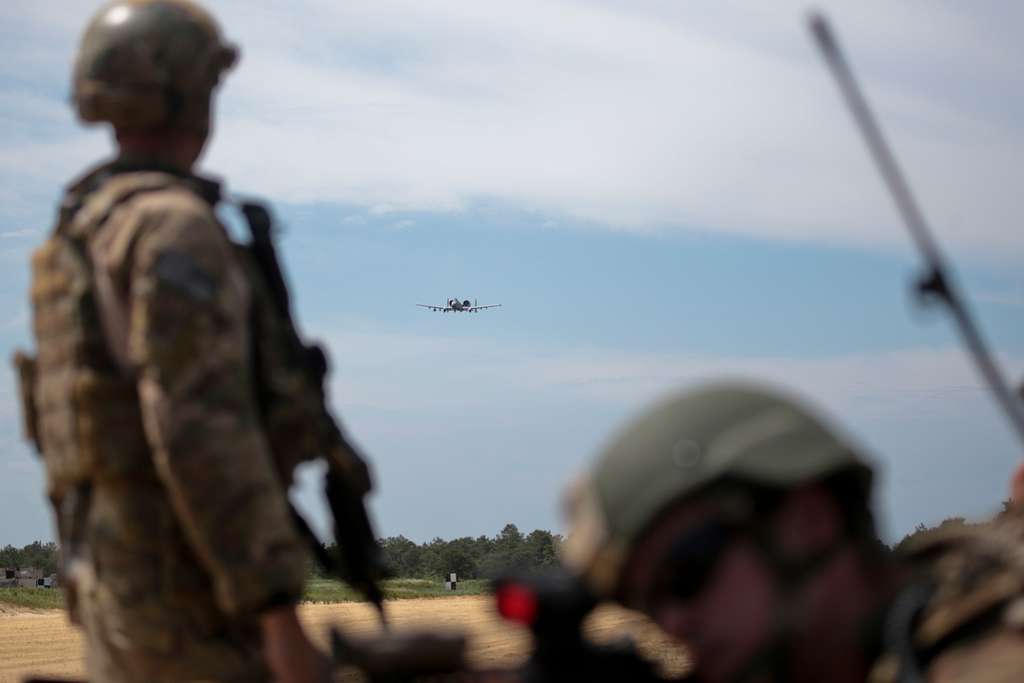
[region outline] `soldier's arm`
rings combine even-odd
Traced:
[[[158,471],[192,547],[212,577],[219,605],[228,613],[252,612],[294,602],[300,597],[306,570],[306,553],[293,526],[282,485],[276,475],[256,407],[250,358],[248,287],[225,234],[205,205],[183,199],[148,211],[130,265],[128,354],[137,374],[146,431]]]

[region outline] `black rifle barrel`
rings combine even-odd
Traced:
[[[904,221],[927,264],[927,273],[920,281],[919,288],[922,293],[934,296],[944,303],[953,315],[962,338],[977,366],[1015,430],[1020,440],[1024,443],[1024,413],[1018,399],[998,369],[978,328],[948,275],[941,253],[904,177],[874,115],[861,91],[825,17],[815,13],[810,16],[809,27],[841,91]]]
[[[338,563],[320,544],[319,540],[296,509],[292,506],[293,517],[300,532],[307,541],[321,566],[362,592],[377,609],[383,626],[387,626],[383,595],[378,580],[384,573],[380,553],[363,498],[364,491],[355,491],[328,452],[322,454],[329,467],[325,480],[326,494],[334,522],[335,540],[341,551]],[[271,302],[281,317],[289,323],[287,341],[292,361],[305,372],[312,386],[318,388],[322,398],[327,370],[326,355],[317,345],[307,346],[299,336],[293,319],[286,281],[273,240],[273,223],[268,209],[262,203],[238,200],[238,205],[246,219],[251,235],[250,252],[269,291]],[[329,431],[330,446],[346,450],[353,459],[361,462],[362,458],[345,438],[322,399],[324,428]]]

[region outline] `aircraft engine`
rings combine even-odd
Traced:
[[[464,300],[461,304],[465,307],[469,307],[471,306],[471,302],[468,300]]]

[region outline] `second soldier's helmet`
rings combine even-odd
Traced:
[[[74,68],[72,100],[79,118],[86,122],[108,122],[119,130],[187,129],[205,134],[209,129],[210,98],[221,77],[238,60],[238,48],[224,41],[219,26],[208,12],[189,0],[115,0],[101,9],[88,26],[82,38]]]
[[[773,390],[737,383],[717,383],[672,397],[640,415],[612,440],[595,465],[568,491],[569,534],[561,549],[563,562],[601,597],[614,597],[622,591],[621,576],[633,547],[665,512],[728,479],[766,488],[785,489],[848,472],[853,478],[864,501],[869,494],[871,471],[851,444],[797,402]]]

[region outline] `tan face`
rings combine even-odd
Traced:
[[[655,608],[652,616],[660,627],[677,638],[691,644],[698,659],[703,676],[710,681],[729,680],[767,641],[771,634],[779,599],[772,577],[764,569],[757,554],[748,543],[736,543],[726,551],[713,578],[695,599],[686,603],[668,598]]]
[[[771,634],[779,599],[774,577],[751,542],[740,537],[727,542],[702,587],[690,599],[682,600],[664,591],[656,591],[633,601],[665,631],[689,647],[696,658],[702,680],[722,681],[731,679],[768,639]],[[675,541],[683,535],[694,531],[707,518],[707,506],[697,504],[662,523],[633,553],[626,575],[626,586],[651,586],[666,555]]]
[[[682,600],[658,580],[666,567],[679,567],[678,559],[669,559],[674,549],[677,554],[681,539],[696,537],[710,520],[721,514],[718,507],[710,501],[696,501],[687,505],[658,523],[634,551],[627,566],[624,585],[637,587],[634,595],[626,595],[626,602],[639,607],[665,631],[691,648],[702,678],[711,681],[731,680],[775,634],[784,601],[792,598],[782,592],[777,572],[759,547],[749,537],[733,532],[720,543],[710,545],[716,559],[690,596]],[[768,521],[772,543],[780,554],[792,561],[809,557],[832,544],[840,531],[840,514],[832,498],[818,486],[791,492]],[[807,585],[811,592],[825,595],[819,602],[826,604],[835,591],[842,591],[847,582],[842,577],[823,574],[818,581]],[[819,583],[829,589],[822,593],[816,589]]]

